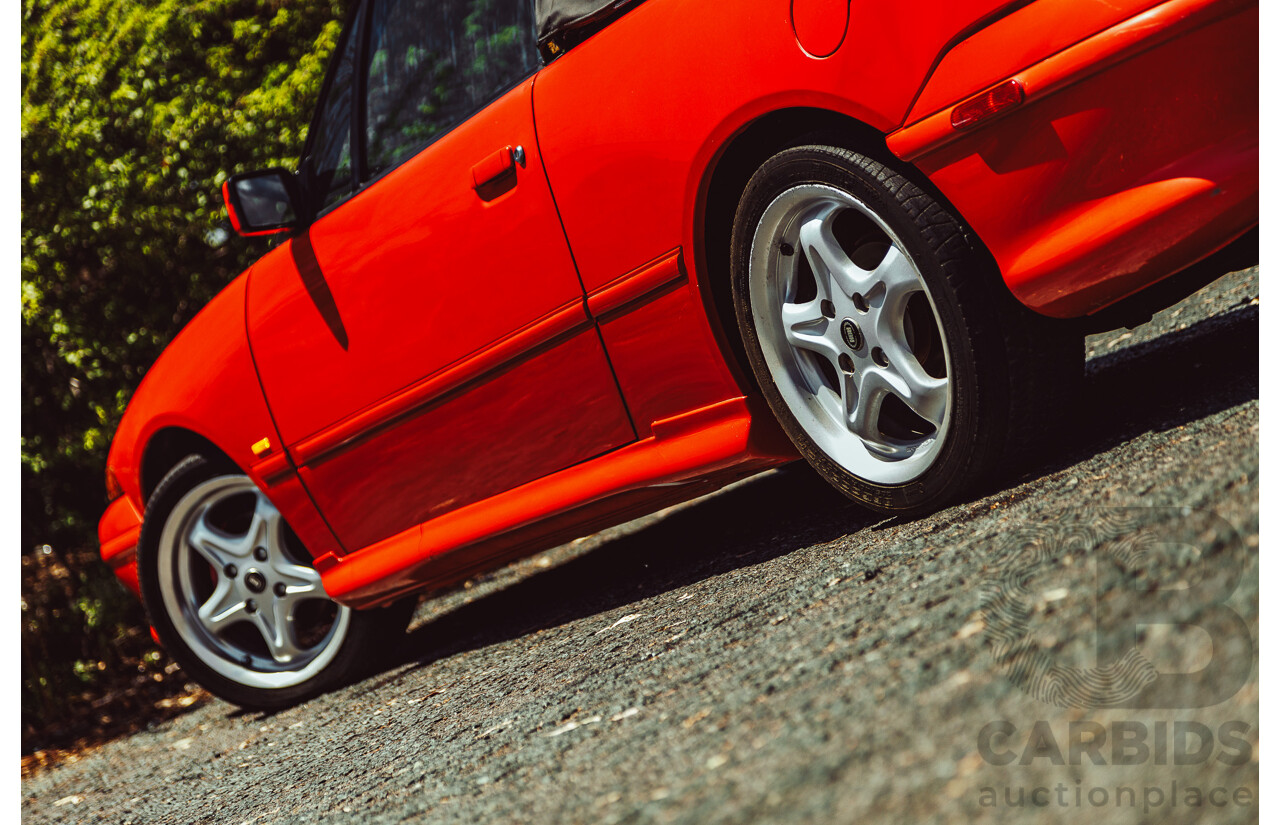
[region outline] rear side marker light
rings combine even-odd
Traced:
[[[968,129],[1000,113],[1020,105],[1025,100],[1025,92],[1019,80],[1012,79],[959,104],[952,110],[950,121],[953,128],[957,130]]]

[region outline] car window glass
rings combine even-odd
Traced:
[[[320,113],[315,122],[311,145],[311,188],[321,210],[339,201],[351,192],[353,177],[351,138],[354,71],[356,64],[356,51],[364,16],[361,11],[346,38]]]
[[[539,63],[534,30],[534,0],[377,0],[372,14],[367,65],[367,169],[369,177],[393,167],[532,73]]]

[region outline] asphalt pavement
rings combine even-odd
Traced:
[[[974,819],[1091,822],[1252,822],[1258,818],[1258,269],[1232,272],[1142,327],[1092,336],[1081,411],[1025,469],[988,494],[916,521],[881,518],[842,499],[803,465],[770,472],[703,498],[533,557],[421,607],[392,665],[357,684],[277,714],[244,713],[220,700],[22,781],[22,819],[34,823],[494,822],[498,823],[969,822]]]

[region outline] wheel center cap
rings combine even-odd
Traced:
[[[264,591],[266,586],[266,579],[260,572],[253,570],[245,575],[245,583],[250,590],[256,593],[260,593]]]
[[[864,342],[863,335],[859,327],[850,319],[845,319],[840,326],[840,331],[842,339],[849,348],[856,351],[862,348]]]

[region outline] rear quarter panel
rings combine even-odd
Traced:
[[[540,148],[570,242],[588,292],[682,244],[694,263],[695,231],[700,224],[699,197],[720,152],[734,134],[765,113],[792,107],[813,107],[843,113],[885,133],[900,125],[940,53],[959,32],[1003,8],[1022,5],[995,0],[930,0],[905,4],[853,0],[845,41],[831,57],[815,58],[801,48],[792,25],[791,0],[757,0],[729,5],[688,0],[650,0],[544,69],[536,82],[534,100]],[[689,274],[699,278],[695,262]]]

